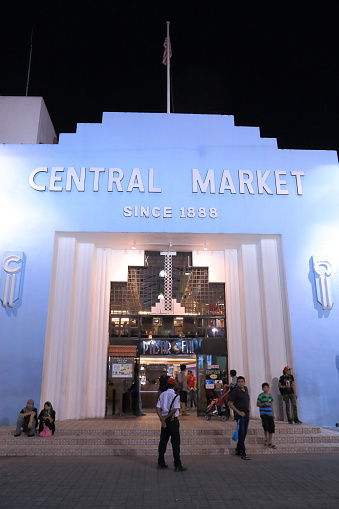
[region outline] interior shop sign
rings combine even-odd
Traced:
[[[201,347],[201,340],[193,339],[186,339],[170,341],[168,340],[159,340],[153,339],[151,340],[144,340],[139,343],[139,353],[142,355],[160,355],[191,354],[198,353]]]
[[[157,177],[155,169],[142,170],[138,167],[128,171],[119,168],[91,167],[82,167],[78,168],[72,167],[38,167],[29,174],[29,185],[35,190],[41,192],[69,192],[73,190],[80,192],[106,190],[107,192],[130,193],[136,192],[141,193],[163,193],[163,188],[159,185],[161,178],[161,171]],[[303,195],[302,180],[306,173],[297,170],[285,171],[240,170],[232,172],[228,169],[220,170],[209,169],[205,171],[197,169],[191,169],[191,193],[226,194],[288,195],[292,192],[298,195]]]

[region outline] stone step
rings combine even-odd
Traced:
[[[14,426],[0,427],[0,456],[58,456],[139,455],[157,456],[158,444],[160,433],[159,421],[156,415],[148,415],[142,418],[94,419],[72,420],[58,422],[55,435],[48,439],[39,437],[27,438],[24,433],[19,437],[14,437]],[[263,445],[264,437],[260,419],[251,419],[246,442],[248,453],[255,454],[304,453],[309,452],[317,453],[328,452],[339,452],[339,433],[334,431],[306,424],[290,425],[285,422],[277,421],[274,442],[278,449],[272,450]],[[226,455],[234,453],[235,443],[231,438],[235,429],[235,421],[222,422],[216,419],[208,421],[191,415],[180,419],[181,441],[182,455]],[[171,448],[169,443],[168,454],[171,455]]]
[[[47,445],[35,447],[23,447],[19,448],[12,445],[6,445],[1,447],[1,455],[6,456],[108,456],[152,456],[157,457],[158,450],[157,445],[144,445],[141,447],[131,447],[130,445],[108,446],[95,446],[91,445],[71,446],[55,446],[51,443]],[[294,443],[296,444],[281,444],[274,450],[262,445],[255,445],[247,444],[247,455],[266,454],[281,454],[330,453],[339,453],[339,444],[307,444],[309,445]],[[214,455],[230,455],[234,454],[234,445],[231,447],[212,447],[200,444],[200,445],[181,446],[181,456]],[[172,454],[170,445],[166,454],[170,458]]]
[[[125,437],[143,435],[141,436],[158,437],[159,435],[159,425],[154,429],[114,429],[108,430],[84,429],[57,429],[56,434],[59,437],[83,436],[92,437]],[[276,427],[275,432],[275,436],[280,435],[295,435],[299,436],[305,434],[322,434],[322,429],[318,427],[296,425],[289,427]],[[235,425],[224,429],[203,429],[197,430],[181,429],[181,436],[214,436],[218,435],[231,437],[235,429]],[[13,436],[15,430],[6,428],[4,429],[0,428],[0,439],[4,437]],[[261,427],[248,430],[248,436],[254,435],[255,436],[259,435],[262,436],[263,432]]]
[[[52,437],[47,439],[40,437],[27,438],[24,434],[19,437],[9,436],[0,438],[0,450],[5,445],[30,448],[34,443],[34,447],[46,446],[49,440],[53,446],[70,446],[77,445],[106,446],[129,445],[134,446],[153,445],[157,445],[159,441],[159,431],[151,435],[147,434],[137,434],[125,436],[100,435],[96,436],[83,435],[79,436],[65,435],[56,434]],[[275,444],[297,443],[339,443],[339,437],[336,435],[307,434],[297,435],[281,435],[274,435],[274,440]],[[206,444],[211,446],[218,445],[222,445],[226,446],[234,443],[230,434],[220,435],[205,435],[181,434],[181,443],[184,445]],[[264,444],[264,437],[262,433],[259,435],[248,435],[246,439],[247,444]]]

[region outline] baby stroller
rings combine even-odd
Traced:
[[[214,398],[211,402],[206,408],[205,417],[206,420],[210,420],[212,416],[219,416],[221,419],[221,421],[227,421],[230,416],[230,411],[227,405],[227,401],[229,396],[229,392],[230,392],[229,388],[225,388],[222,392],[218,398]]]

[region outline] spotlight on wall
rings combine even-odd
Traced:
[[[207,250],[207,245],[208,244],[204,243],[204,248],[202,249]]]
[[[132,249],[134,249],[135,251],[136,247],[136,243],[134,240],[132,247]]]

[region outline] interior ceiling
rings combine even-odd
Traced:
[[[158,232],[125,232],[120,233],[106,232],[56,232],[57,235],[63,237],[75,237],[79,243],[94,243],[96,247],[123,250],[128,250],[132,249],[154,251],[200,251],[204,250],[213,251],[221,251],[227,249],[237,249],[243,244],[254,244],[258,242],[262,239],[275,239],[280,236],[276,234],[269,235],[265,234],[231,234],[209,233],[180,233]]]

